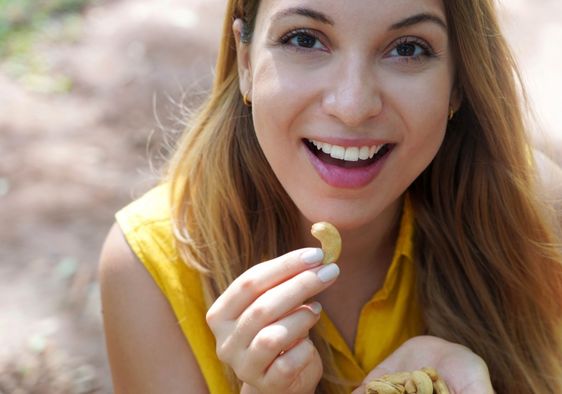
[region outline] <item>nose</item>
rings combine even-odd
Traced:
[[[356,128],[362,125],[370,119],[376,116],[381,112],[383,105],[381,94],[378,84],[374,65],[366,59],[348,59],[342,59],[342,63],[334,67],[334,73],[328,81],[328,86],[323,97],[322,105],[326,113],[336,118],[341,122],[349,127]]]

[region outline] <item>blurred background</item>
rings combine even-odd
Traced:
[[[151,187],[156,180],[166,153],[165,145],[171,130],[181,130],[182,108],[195,106],[209,88],[225,1],[206,0],[0,0],[0,393],[112,393],[103,340],[96,269],[99,252],[116,210]],[[535,113],[529,124],[537,147],[562,165],[562,124],[557,118],[562,109],[562,52],[556,47],[562,40],[562,3],[558,0],[504,0],[500,5],[502,25],[519,61]]]

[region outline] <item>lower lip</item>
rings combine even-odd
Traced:
[[[340,188],[356,189],[361,188],[373,181],[380,172],[390,154],[392,153],[393,147],[382,157],[374,163],[368,166],[359,168],[345,168],[325,163],[322,161],[305,146],[304,146],[310,161],[321,178],[329,185],[333,187]]]

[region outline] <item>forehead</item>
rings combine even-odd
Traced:
[[[256,23],[267,24],[277,20],[276,16],[282,15],[285,10],[296,9],[309,9],[327,16],[336,25],[348,25],[357,28],[380,25],[391,24],[394,20],[420,13],[431,13],[436,14],[444,18],[445,14],[443,0],[261,0]]]

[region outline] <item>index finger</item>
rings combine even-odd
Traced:
[[[303,248],[288,253],[271,260],[255,265],[236,278],[220,297],[215,302],[208,311],[207,316],[208,321],[217,318],[231,320],[235,319],[255,300],[262,294],[268,290],[304,271],[319,266],[323,258],[323,251],[319,248]]]

